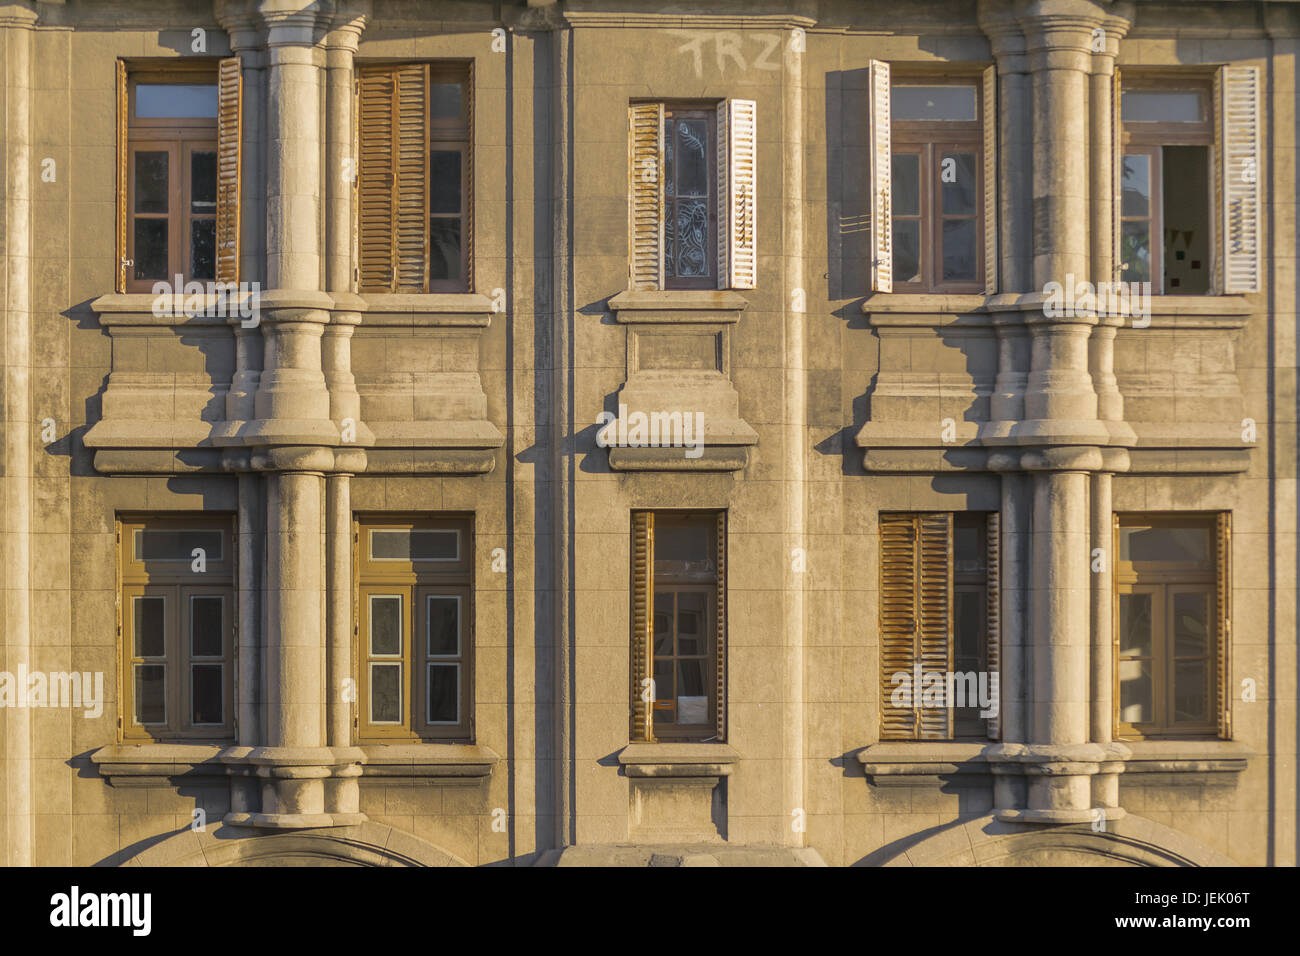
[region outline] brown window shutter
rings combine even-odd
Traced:
[[[631,715],[630,740],[634,742],[653,742],[653,704],[655,696],[653,685],[645,683],[651,678],[654,591],[653,576],[653,547],[654,515],[649,512],[637,512],[632,515],[632,623],[631,646]]]
[[[912,515],[881,514],[879,520],[880,556],[880,688],[881,740],[915,740],[917,731],[915,706],[893,707],[890,698],[897,686],[891,680],[895,673],[906,673],[910,682],[915,658],[916,630],[916,517]],[[914,695],[920,689],[913,687]]]
[[[990,295],[998,293],[999,264],[998,245],[998,167],[997,158],[998,130],[997,97],[997,71],[994,65],[984,69],[982,77],[982,137],[984,192],[983,200],[985,272],[985,294]]]
[[[1002,710],[1001,698],[1000,647],[1001,642],[1000,619],[1000,515],[996,511],[987,515],[986,541],[986,669],[990,675],[998,674],[999,678],[996,698],[992,702],[996,708],[996,715],[986,719],[987,734],[990,740],[1000,740],[1000,722]]]
[[[128,132],[129,106],[126,63],[119,59],[116,63],[117,141],[116,272],[115,292],[122,293],[126,291],[128,269],[127,252],[128,248],[129,194],[129,165]]]
[[[429,164],[428,106],[429,64],[404,65],[396,70],[396,100],[394,113],[396,182],[393,231],[394,239],[395,291],[401,293],[419,293],[427,291],[427,279],[429,271],[429,205],[428,198]]]
[[[951,667],[953,635],[952,619],[953,595],[953,513],[920,514],[918,523],[917,644],[916,652],[923,673],[946,673]],[[954,708],[944,707],[918,707],[918,739],[952,739]]]
[[[1229,684],[1230,671],[1231,617],[1231,513],[1223,512],[1218,515],[1216,521],[1216,618],[1217,628],[1216,639],[1215,682],[1216,710],[1218,721],[1218,736],[1224,739],[1231,739],[1230,689]]]
[[[242,98],[241,60],[238,56],[220,60],[218,76],[218,166],[216,208],[216,281],[234,283],[239,281],[240,202]]]
[[[727,517],[725,511],[717,514],[716,535],[716,670],[716,705],[715,710],[716,736],[719,741],[725,741],[726,727],[726,698],[727,586],[726,580],[727,566]]]
[[[393,292],[394,266],[393,235],[396,173],[394,138],[394,108],[396,81],[394,72],[390,67],[361,69],[359,78],[358,127],[359,156],[358,177],[358,252],[359,292]]]
[[[475,115],[474,108],[476,93],[474,82],[474,69],[472,65],[467,71],[466,82],[466,114],[468,137],[463,163],[464,188],[463,225],[463,233],[466,291],[473,292],[475,288],[474,249],[475,189],[474,169],[475,163]]]
[[[1116,67],[1112,80],[1111,91],[1112,97],[1111,108],[1112,178],[1112,260],[1113,275],[1109,278],[1116,283],[1122,280],[1124,264],[1122,257],[1122,205],[1124,144],[1123,139],[1121,72]]]
[[[662,103],[636,103],[629,106],[629,252],[631,289],[658,290],[664,287],[664,204],[663,195],[664,111]]]

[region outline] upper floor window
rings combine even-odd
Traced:
[[[240,80],[238,57],[194,66],[130,69],[118,60],[118,291],[151,292],[156,282],[194,281],[236,281],[238,259]]]
[[[358,287],[361,292],[422,293],[471,291],[472,284],[473,135],[471,65],[464,63],[408,63],[364,66],[359,69],[358,90],[359,159],[357,184],[358,206]]]
[[[638,102],[629,107],[630,251],[630,286],[634,289],[751,289],[756,283],[756,107],[752,100],[725,100],[719,103],[688,103]]]
[[[873,290],[883,292],[996,292],[997,264],[996,211],[996,75],[992,66],[979,74],[908,74],[891,76],[889,64],[873,60],[870,72],[871,206]]]

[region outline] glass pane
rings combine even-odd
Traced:
[[[1208,723],[1210,711],[1210,691],[1208,679],[1208,667],[1206,661],[1175,662],[1174,691],[1174,722],[1185,722]]]
[[[190,278],[198,280],[210,280],[215,278],[215,261],[216,247],[215,230],[216,224],[215,219],[198,219],[191,221],[190,252]]]
[[[427,720],[432,723],[457,723],[459,719],[458,687],[459,683],[459,665],[452,663],[428,664],[427,671]]]
[[[135,115],[140,118],[216,118],[218,105],[217,86],[213,84],[137,84],[136,90]]]
[[[1151,245],[1149,223],[1139,221],[1127,221],[1122,224],[1121,247],[1121,261],[1123,265],[1123,282],[1147,282],[1151,280]]]
[[[893,281],[899,283],[920,281],[920,223],[916,220],[893,220]]]
[[[164,151],[137,151],[135,155],[135,212],[143,214],[166,214],[169,210],[169,154]]]
[[[940,167],[941,210],[943,215],[975,215],[977,207],[977,174],[974,153],[945,153],[942,157]]]
[[[676,152],[675,175],[676,196],[707,197],[709,193],[707,135],[707,122],[701,119],[679,121],[676,125]]]
[[[958,519],[954,524],[954,552],[955,570],[963,572],[978,572],[985,570],[987,559],[980,527],[974,523]]]
[[[398,663],[371,663],[370,668],[370,719],[372,723],[400,723],[402,710],[402,665]]]
[[[1196,91],[1124,91],[1121,95],[1122,120],[1126,122],[1198,122],[1202,120],[1202,94]]]
[[[402,651],[402,597],[394,595],[370,596],[370,653],[375,656],[401,655]]]
[[[1120,528],[1120,560],[1132,562],[1161,562],[1206,563],[1210,561],[1210,529],[1206,527],[1158,527],[1128,526]]]
[[[1122,721],[1131,724],[1149,723],[1152,717],[1152,686],[1150,661],[1119,661],[1120,693],[1120,716]]]
[[[134,224],[134,278],[139,279],[162,279],[168,277],[168,221],[164,219],[137,219]]]
[[[434,83],[430,85],[430,118],[435,119],[452,119],[459,118],[462,114],[462,84],[455,82],[450,83]]]
[[[676,214],[673,228],[675,275],[679,277],[705,277],[709,276],[708,257],[706,253],[708,241],[708,203],[702,199],[681,199],[676,204]]]
[[[897,216],[919,216],[920,185],[919,156],[915,154],[894,154],[891,161],[892,173],[892,215]]]
[[[984,601],[981,591],[974,589],[964,589],[955,591],[954,598],[955,602],[954,639],[958,671],[978,670],[984,635]]]
[[[195,596],[190,598],[190,611],[191,655],[195,657],[220,657],[223,653],[224,621],[224,599],[219,596]]]
[[[457,218],[432,218],[430,225],[430,279],[436,281],[452,281],[461,279],[461,219]]]
[[[1126,217],[1150,217],[1150,156],[1146,154],[1125,154],[1122,163],[1122,215]]]
[[[191,212],[195,214],[208,215],[214,214],[216,210],[216,198],[217,164],[215,151],[195,152],[191,153],[191,180],[190,184],[191,202]]]
[[[675,698],[675,690],[673,662],[669,660],[664,661],[656,660],[654,667],[654,689],[657,704],[672,704]],[[666,719],[672,720],[673,716],[670,711]]]
[[[678,721],[682,723],[707,723],[706,664],[705,660],[696,659],[677,661],[678,684],[677,693]]]
[[[166,722],[165,696],[165,666],[161,664],[135,665],[135,705],[134,716],[137,724],[162,724]]]
[[[371,530],[370,535],[370,555],[372,560],[435,561],[454,561],[458,559],[458,532],[451,530],[396,530]]]
[[[655,530],[655,567],[666,564],[675,564],[697,569],[712,568],[714,559],[711,550],[711,528],[714,518],[682,521],[661,521]]]
[[[699,592],[683,592],[678,595],[677,623],[678,637],[677,654],[682,655],[693,655],[707,653],[707,606],[708,600],[706,594]]]
[[[191,666],[191,720],[193,724],[223,724],[223,698],[222,689],[223,667],[219,664],[202,664]]]
[[[427,653],[432,656],[443,655],[457,655],[459,651],[459,599],[454,596],[429,596],[427,602],[428,613],[427,626]]]
[[[461,152],[457,150],[437,150],[430,153],[430,173],[431,177],[430,200],[430,213],[435,214],[458,214],[461,210],[462,189],[461,180]]]
[[[1209,629],[1209,594],[1205,592],[1183,592],[1172,595],[1174,653],[1176,658],[1189,657],[1208,657],[1210,652]]]
[[[1119,594],[1119,620],[1121,657],[1150,657],[1152,652],[1152,594]]]
[[[976,249],[976,222],[972,218],[963,220],[944,220],[942,228],[943,256],[942,278],[946,280],[974,280],[978,276]]]
[[[653,653],[657,657],[670,657],[673,653],[672,615],[675,596],[673,592],[661,592],[655,594],[654,599],[653,637],[654,649]]]
[[[891,116],[893,120],[974,121],[977,117],[977,91],[975,86],[916,86],[894,85],[891,92]]]
[[[134,657],[165,657],[165,599],[161,597],[134,597],[134,618],[135,624],[134,647]]]
[[[208,530],[137,530],[134,534],[134,556],[136,561],[192,562],[197,556],[193,553],[195,549],[200,549],[206,562],[223,560],[223,536],[221,532]]]

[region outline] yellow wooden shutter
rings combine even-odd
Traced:
[[[475,116],[474,107],[476,92],[474,82],[474,69],[472,63],[466,72],[467,145],[463,160],[464,195],[463,204],[463,233],[466,291],[472,292],[475,288],[474,248],[475,195],[474,167],[475,163]]]
[[[636,103],[629,106],[629,241],[630,285],[632,289],[653,290],[662,289],[664,284],[664,232],[663,157],[664,119],[662,103]]]
[[[983,192],[984,214],[985,292],[990,295],[997,294],[999,273],[998,240],[998,173],[997,154],[998,132],[997,97],[997,71],[995,66],[989,66],[984,70],[982,79],[983,121],[982,139],[984,188]]]
[[[1216,629],[1215,692],[1218,736],[1224,739],[1231,739],[1230,687],[1231,607],[1231,512],[1223,512],[1217,515],[1216,526]]]
[[[734,99],[724,101],[717,106],[718,186],[718,288],[723,289],[752,289],[756,287],[756,101]]]
[[[953,513],[921,514],[918,521],[917,654],[923,673],[946,675],[951,666],[952,655],[953,559],[952,541]],[[918,707],[918,739],[952,739],[954,709],[948,706],[930,707]]]
[[[653,657],[654,599],[653,569],[654,565],[654,514],[649,512],[635,512],[632,516],[632,582],[631,675],[631,709],[630,740],[634,742],[653,742],[653,703],[656,696],[651,678]]]
[[[715,650],[716,704],[715,708],[716,736],[719,741],[725,741],[726,725],[726,687],[727,603],[727,517],[725,511],[717,514],[716,531],[716,625]]]
[[[393,287],[394,192],[396,176],[394,156],[394,106],[395,76],[390,68],[370,68],[361,70],[359,78],[358,131],[359,146],[358,191],[358,229],[359,291],[364,292],[391,292]]]
[[[911,682],[916,638],[915,592],[916,588],[916,519],[914,515],[881,514],[879,518],[880,560],[880,690],[880,740],[908,740],[916,737],[916,706],[894,707],[890,698],[899,686],[892,681],[894,673],[904,673]]]
[[[1111,125],[1112,147],[1112,274],[1110,278],[1113,282],[1122,282],[1125,265],[1122,254],[1122,205],[1124,144],[1123,139],[1121,75],[1119,69],[1115,69],[1112,81]]]
[[[115,291],[125,293],[129,266],[128,257],[129,197],[130,193],[128,133],[129,107],[127,70],[125,62],[119,59],[116,63],[117,160],[116,233],[116,276]]]
[[[892,161],[890,112],[891,104],[890,69],[888,63],[872,59],[869,70],[870,80],[868,92],[870,147],[869,154],[872,197],[870,214],[872,261],[871,265],[872,291],[888,293],[892,291]]]
[[[394,216],[395,272],[394,291],[401,293],[419,293],[427,291],[427,278],[429,271],[429,203],[428,191],[430,155],[428,129],[428,64],[413,64],[396,69],[395,144],[396,187]]]
[[[1260,70],[1252,66],[1224,66],[1215,75],[1216,141],[1219,231],[1221,291],[1225,293],[1248,293],[1258,291],[1261,266],[1260,223]]]
[[[998,674],[999,679],[996,698],[990,682],[990,695],[996,710],[995,716],[986,719],[987,734],[990,740],[1000,740],[1001,700],[1002,676],[1000,670],[1001,653],[1000,604],[1000,514],[992,511],[987,517],[986,539],[986,669],[989,674]]]
[[[216,223],[216,281],[234,283],[239,281],[240,204],[242,96],[241,62],[239,56],[221,59],[218,74],[218,103]]]

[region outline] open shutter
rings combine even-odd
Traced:
[[[651,675],[654,589],[653,580],[653,545],[654,515],[649,512],[635,512],[632,517],[632,623],[631,646],[631,715],[630,740],[634,742],[653,742],[653,703],[656,695],[647,681]]]
[[[126,63],[120,59],[116,61],[117,155],[116,238],[116,278],[115,291],[125,293],[129,265],[128,254],[128,230],[129,212],[128,203],[130,191],[128,133],[129,106]]]
[[[1112,282],[1122,281],[1125,264],[1122,255],[1122,205],[1124,145],[1123,141],[1121,71],[1116,67],[1112,79],[1111,131],[1112,157]]]
[[[998,244],[998,171],[997,154],[998,132],[997,97],[997,71],[995,66],[989,66],[983,71],[982,86],[983,111],[982,136],[984,192],[984,242],[985,264],[985,293],[990,296],[998,292],[999,267]]]
[[[916,632],[915,594],[916,588],[916,519],[913,515],[881,514],[879,518],[880,560],[880,733],[880,740],[910,740],[916,737],[916,707],[893,707],[891,697],[897,687],[892,678],[895,673],[905,673],[912,681]],[[915,696],[919,689],[913,685],[913,706],[918,702]]]
[[[1001,646],[1000,612],[1000,516],[996,511],[987,515],[986,534],[986,669],[990,675],[999,674],[997,693],[992,702],[996,708],[996,715],[986,719],[987,736],[992,740],[1000,740],[1001,696],[1000,650]],[[990,683],[991,696],[994,691]]]
[[[756,102],[749,100],[732,99],[721,102],[717,109],[719,258],[718,285],[719,289],[752,289],[756,287]]]
[[[664,202],[663,198],[664,112],[662,103],[634,103],[629,108],[629,239],[630,285],[633,290],[661,290],[664,285]]]
[[[427,291],[427,278],[429,271],[429,170],[430,156],[428,126],[428,63],[399,67],[396,72],[395,147],[396,182],[394,219],[395,267],[395,291],[401,293],[419,293]]]
[[[872,196],[870,214],[872,260],[871,265],[872,291],[892,293],[892,193],[890,115],[891,105],[889,65],[883,61],[871,60],[869,72],[869,88],[870,173]]]
[[[395,77],[389,68],[363,69],[359,77],[358,131],[359,161],[357,190],[358,202],[358,250],[359,292],[391,292],[393,282],[393,224],[395,171],[394,156],[394,118],[393,113]]]
[[[716,736],[718,741],[725,741],[726,725],[726,698],[727,590],[726,580],[727,566],[727,517],[725,511],[717,514],[716,533],[716,625],[715,646],[716,706],[715,710]]]
[[[216,281],[226,283],[239,282],[239,268],[242,89],[241,61],[238,56],[220,60],[218,75],[218,105],[216,220]]]
[[[953,515],[949,513],[921,514],[918,521],[917,654],[923,674],[930,673],[944,674],[950,669],[952,657],[953,558],[952,543]],[[918,710],[918,739],[952,739],[954,708],[948,706],[934,707],[920,706]]]
[[[1229,676],[1231,633],[1231,512],[1224,512],[1217,515],[1216,526],[1216,627],[1215,692],[1218,736],[1224,739],[1231,739],[1231,725]]]
[[[1248,293],[1258,291],[1261,262],[1259,213],[1260,207],[1260,70],[1252,66],[1224,66],[1215,75],[1215,101],[1217,112],[1215,127],[1220,228],[1219,233],[1222,293]]]

